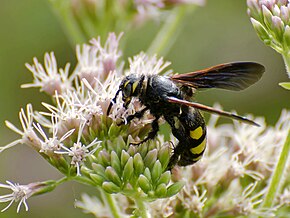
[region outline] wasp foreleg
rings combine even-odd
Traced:
[[[129,144],[135,145],[139,145],[147,141],[155,138],[159,130],[159,125],[158,121],[160,117],[156,117],[151,124],[152,129],[148,134],[148,136],[141,141],[139,142],[135,142]]]
[[[147,107],[144,108],[140,111],[135,112],[134,114],[130,115],[126,118],[125,117],[126,121],[122,121],[116,124],[119,125],[117,126],[123,125],[130,122],[131,121],[135,118],[141,119],[146,111],[150,109]]]

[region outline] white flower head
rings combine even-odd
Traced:
[[[21,86],[22,88],[39,87],[40,87],[40,90],[45,92],[50,95],[53,95],[56,90],[59,94],[66,90],[72,88],[71,85],[71,81],[68,76],[70,64],[66,64],[66,65],[64,69],[58,69],[56,59],[53,52],[50,53],[46,53],[45,55],[44,62],[44,66],[38,62],[37,58],[33,59],[34,63],[33,65],[27,64],[26,63],[26,67],[32,72],[34,78],[34,82],[31,84],[25,84]]]
[[[118,74],[121,74],[122,64],[119,68],[116,63],[121,55],[121,51],[118,48],[120,39],[122,35],[121,33],[118,37],[114,33],[110,33],[106,42],[104,46],[101,45],[101,41],[100,37],[97,39],[91,39],[91,45],[84,44],[82,48],[78,45],[76,49],[77,51],[78,66],[75,68],[74,76],[78,76],[81,79],[86,79],[93,87],[95,83],[95,78],[102,82],[106,80],[107,76],[114,71]]]
[[[155,55],[151,57],[142,52],[141,53],[137,55],[132,58],[129,58],[129,69],[126,73],[126,75],[132,74],[143,75],[149,75],[160,74],[164,69],[170,65],[170,62],[164,62],[163,58],[159,58],[159,60],[156,55]],[[167,74],[168,74],[172,71],[168,71],[164,73]]]
[[[47,137],[47,135],[44,131],[42,127],[39,123],[35,124],[33,124],[35,128],[43,138],[43,140],[41,140],[41,148],[39,152],[42,152],[48,155],[49,155],[55,151],[56,151],[60,150],[64,140],[65,140],[74,133],[74,129],[70,130],[67,132],[59,139],[58,134],[58,128],[57,118],[53,116],[51,118],[52,122],[52,125],[50,129],[52,130],[52,135],[51,137]]]
[[[90,144],[86,145],[84,144],[80,141],[83,133],[84,128],[86,124],[85,122],[80,125],[78,135],[77,141],[69,148],[61,144],[61,148],[65,151],[55,151],[55,153],[60,154],[67,155],[71,157],[71,161],[70,163],[71,165],[76,167],[77,171],[77,176],[79,176],[81,175],[80,170],[81,167],[85,161],[87,157],[95,153],[100,147],[99,144],[102,142],[95,138]],[[97,145],[96,147],[91,150],[88,149],[95,145]]]
[[[5,121],[6,126],[21,136],[21,138],[16,140],[12,142],[7,145],[0,148],[0,153],[5,150],[18,144],[25,144],[29,145],[34,148],[34,149],[39,150],[40,146],[40,141],[33,129],[33,120],[34,116],[32,106],[31,104],[28,104],[26,108],[26,113],[23,108],[19,113],[19,119],[23,130],[18,129],[18,128],[8,121]]]
[[[253,194],[256,187],[257,187],[258,183],[259,182],[254,182],[247,186],[243,191],[241,196],[234,198],[233,203],[235,207],[235,209],[239,215],[256,215],[264,217],[274,217],[273,209],[274,210],[276,209],[274,208],[267,208],[259,207],[260,205],[263,201],[262,196],[266,193],[266,188],[261,191],[255,194]]]
[[[13,192],[10,194],[0,196],[0,201],[1,203],[6,202],[11,202],[5,208],[0,211],[3,212],[7,210],[12,204],[14,202],[19,202],[18,206],[17,207],[17,213],[19,212],[22,204],[24,205],[26,211],[28,211],[28,206],[26,202],[27,199],[31,196],[32,196],[35,191],[32,189],[34,188],[29,185],[20,185],[16,183],[14,185],[12,182],[8,181],[6,181],[7,185],[5,184],[1,184],[0,182],[0,188],[4,188],[9,189]]]

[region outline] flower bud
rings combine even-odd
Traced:
[[[150,189],[151,191],[151,187],[150,182],[147,178],[147,177],[141,174],[138,179],[138,183],[140,187],[144,192],[145,193],[147,193]]]
[[[105,171],[105,174],[107,178],[115,184],[120,187],[122,183],[121,179],[120,178],[115,170],[115,169],[110,166],[108,166]]]
[[[121,191],[120,187],[118,187],[115,183],[111,182],[104,182],[102,185],[102,187],[106,192],[111,193],[116,193]]]
[[[133,159],[134,158],[130,157],[124,167],[123,174],[123,179],[124,181],[128,181],[130,180],[132,176],[134,171],[133,163]]]
[[[144,170],[144,163],[142,158],[140,154],[141,153],[136,153],[138,154],[135,154],[133,159],[134,167],[134,173],[137,175],[141,174]]]
[[[155,191],[155,195],[159,197],[165,197],[167,192],[167,190],[166,185],[162,183],[163,184],[158,185]]]
[[[152,168],[157,159],[157,151],[158,153],[157,149],[152,149],[154,150],[149,151],[144,159],[144,162],[145,166],[150,167],[148,168]]]
[[[111,165],[114,169],[118,175],[121,175],[121,163],[119,158],[116,152],[114,151],[112,151],[111,154]]]
[[[124,150],[122,150],[121,155],[121,166],[124,167],[130,157],[130,155]]]
[[[161,164],[159,160],[157,160],[154,164],[154,165],[151,172],[152,180],[153,183],[157,182],[157,181],[160,177],[162,172],[162,168]]]
[[[171,185],[167,188],[167,197],[170,197],[178,193],[183,187],[185,183],[186,182],[180,181],[178,182],[177,182]]]

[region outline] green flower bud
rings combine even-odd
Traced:
[[[102,185],[102,187],[106,192],[111,193],[117,193],[121,191],[120,187],[115,184],[116,183],[110,182],[104,182]]]
[[[134,156],[134,155],[136,152],[136,146],[130,145],[127,151],[127,152],[130,156]]]
[[[290,48],[290,27],[287,25],[286,25],[283,36],[283,41],[285,45],[289,48]]]
[[[111,165],[115,170],[120,177],[121,174],[121,162],[116,152],[114,151],[112,151],[111,154]]]
[[[161,164],[163,169],[167,169],[166,168],[169,162],[171,152],[169,151],[171,150],[169,146],[168,145],[164,145],[159,149],[158,154],[158,158]]]
[[[133,159],[134,158],[130,157],[124,167],[123,174],[123,179],[124,181],[128,181],[130,180],[132,176],[134,171],[133,163]]]
[[[278,40],[281,42],[282,40],[283,35],[284,31],[284,24],[280,17],[276,16],[272,16],[272,26],[271,28],[275,34]]]
[[[105,171],[105,174],[108,179],[120,187],[122,184],[122,182],[120,178],[115,170],[115,169],[110,166],[108,166]]]
[[[105,179],[105,178],[100,175],[91,173],[89,177],[98,185],[101,186]]]
[[[122,150],[121,155],[121,163],[122,169],[124,167],[130,157],[130,155],[124,150]]]
[[[145,193],[146,193],[151,190],[151,187],[150,182],[147,178],[147,177],[141,174],[138,179],[138,183],[140,187],[144,192]]]
[[[103,151],[100,151],[98,155],[99,159],[99,162],[104,166],[109,166],[110,164],[110,158],[111,160],[109,153],[105,150],[101,150]]]
[[[163,173],[160,177],[157,183],[157,185],[162,184],[163,183],[167,185],[170,181],[171,179],[171,175],[170,171],[167,171]]]
[[[253,26],[257,33],[260,39],[267,45],[269,45],[271,43],[271,39],[268,32],[267,31],[261,23],[256,20],[252,18],[251,17],[251,21],[253,25]]]
[[[146,167],[144,171],[144,176],[150,181],[152,181],[151,177],[151,173],[148,167]]]
[[[166,197],[167,190],[166,185],[162,183],[163,184],[158,185],[155,191],[155,195],[159,197]]]
[[[154,164],[152,171],[151,170],[152,182],[155,183],[160,177],[162,172],[162,168],[161,164],[159,160],[157,160]]]
[[[270,10],[264,5],[262,5],[262,9],[264,17],[264,22],[269,30],[270,28],[271,30],[272,22],[272,16],[273,16]]]
[[[105,174],[105,168],[100,164],[92,163],[92,167],[95,173],[105,178],[106,177]]]
[[[170,197],[178,193],[183,187],[185,183],[186,182],[180,181],[178,182],[177,182],[171,185],[167,188],[167,197]]]
[[[144,170],[144,165],[143,160],[140,154],[141,153],[136,153],[138,154],[135,154],[133,159],[134,167],[134,173],[137,175],[141,174]]]
[[[158,153],[157,149],[152,149],[154,150],[149,151],[144,159],[144,162],[145,166],[150,167],[148,168],[152,168],[157,159],[157,151]]]

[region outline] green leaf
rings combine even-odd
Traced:
[[[280,86],[288,90],[290,90],[290,82],[283,82],[279,83]]]

